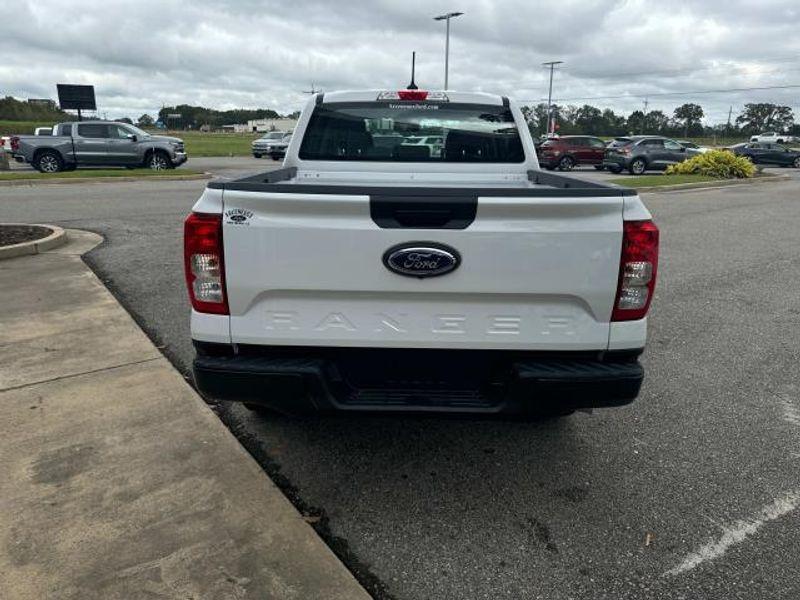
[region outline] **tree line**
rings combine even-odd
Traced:
[[[158,114],[158,119],[172,128],[198,128],[204,125],[216,128],[226,125],[245,123],[250,120],[278,118],[282,115],[271,109],[235,109],[222,111],[199,106],[182,104],[177,106],[163,107]],[[179,114],[181,117],[168,117],[172,114]]]
[[[10,96],[0,99],[0,120],[21,121],[59,121],[71,118],[69,114],[59,109],[54,103],[50,104],[41,104],[18,100]]]
[[[627,115],[616,113],[611,109],[603,109],[587,104],[580,106],[570,105],[566,106],[552,105],[557,133],[564,135],[575,134],[611,136],[637,134],[655,134],[670,137],[685,137],[750,135],[766,131],[776,131],[800,136],[800,124],[795,123],[792,107],[766,103],[747,103],[739,115],[729,123],[711,125],[703,124],[704,110],[699,104],[685,103],[675,109],[671,115],[659,110],[648,111],[636,110]],[[521,108],[534,137],[547,133],[548,109],[546,102]]]

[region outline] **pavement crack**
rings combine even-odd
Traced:
[[[128,362],[120,364],[69,374],[35,381],[19,385],[2,388],[0,388],[0,393],[5,392],[18,390],[46,383],[70,379],[74,378],[103,372],[150,362],[163,359],[163,356],[150,357],[151,358]]]

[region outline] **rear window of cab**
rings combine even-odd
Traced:
[[[393,101],[324,103],[314,109],[299,150],[299,158],[303,160],[334,161],[430,162],[507,163],[518,163],[526,161],[519,132],[510,109],[506,106],[441,102]],[[435,142],[419,143],[424,137]]]

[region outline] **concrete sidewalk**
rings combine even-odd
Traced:
[[[42,254],[0,261],[0,448],[0,596],[4,599],[130,600],[139,598],[222,599],[361,599],[369,596],[199,397],[163,357],[79,257],[101,240],[93,234],[71,231],[68,245]]]

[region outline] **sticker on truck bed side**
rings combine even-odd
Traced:
[[[249,220],[253,217],[254,213],[250,210],[238,208],[232,208],[227,210],[224,214],[226,218],[225,223],[231,225],[249,225]]]

